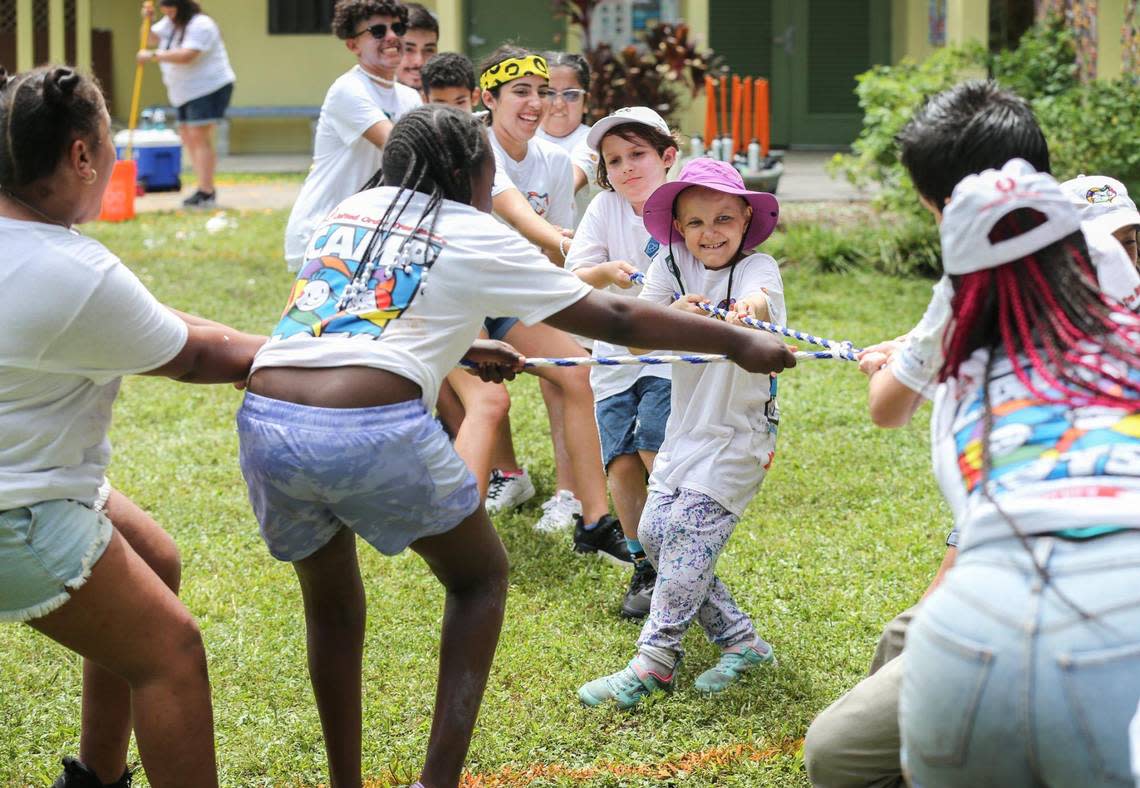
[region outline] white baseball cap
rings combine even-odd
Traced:
[[[1140,214],[1135,203],[1129,196],[1126,188],[1120,181],[1106,176],[1093,176],[1081,175],[1060,185],[1081,213],[1081,217],[1084,222],[1111,233],[1131,225],[1140,225]]]
[[[944,271],[949,274],[965,274],[988,269],[1025,257],[1081,230],[1081,216],[1055,179],[1047,173],[1038,173],[1027,161],[1013,158],[1000,170],[992,169],[964,178],[955,188],[943,214],[940,230]],[[1017,236],[996,242],[989,240],[990,233],[1000,220],[1015,210],[1028,208],[1043,214],[1046,221]]]
[[[616,126],[629,123],[636,123],[652,127],[667,135],[671,134],[668,124],[658,113],[648,107],[640,106],[634,106],[619,109],[594,124],[589,131],[587,138],[587,144],[592,150],[597,151],[603,137],[608,131]]]

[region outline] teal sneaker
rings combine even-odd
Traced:
[[[672,692],[677,671],[676,665],[669,676],[661,676],[643,667],[635,656],[625,668],[611,675],[602,677],[589,682],[581,687],[578,692],[579,699],[586,706],[595,707],[612,699],[620,709],[628,709],[638,704],[642,698],[659,691]]]
[[[762,665],[774,665],[776,660],[773,650],[770,645],[758,638],[759,649],[750,645],[741,651],[723,652],[717,664],[712,668],[704,672],[696,679],[694,686],[698,691],[706,693],[718,693],[723,691],[730,685],[740,679],[743,674],[754,667]]]

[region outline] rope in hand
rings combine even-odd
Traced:
[[[654,355],[624,355],[605,357],[547,358],[527,358],[524,369],[550,367],[601,366],[683,364],[697,365],[728,361],[728,356],[715,354],[658,354]],[[741,322],[748,327],[785,336],[826,348],[826,351],[795,351],[794,356],[798,359],[830,359],[857,361],[855,354],[862,351],[847,340],[840,342],[816,336],[776,324],[741,315]],[[708,301],[696,305],[703,310],[724,320],[729,314],[727,310],[715,308]],[[644,284],[645,278],[643,273],[635,272],[629,275],[634,284]],[[459,365],[469,368],[478,368],[478,364],[463,359]],[[681,294],[675,293],[675,298],[679,298]]]
[[[863,349],[855,347],[850,341],[839,341],[827,339],[776,324],[742,315],[741,322],[748,327],[781,335],[826,348],[832,352],[826,353],[816,353],[809,357],[818,358],[833,358],[857,362],[855,355]],[[728,316],[728,310],[715,308],[709,302],[703,302],[696,305],[702,310],[723,319]],[[629,275],[632,283],[644,285],[645,277],[642,272],[635,272]],[[674,293],[675,300],[680,297],[680,293]]]

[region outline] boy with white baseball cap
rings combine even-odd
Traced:
[[[1110,177],[1097,175],[1082,175],[1061,184],[1061,187],[1080,210],[1083,221],[1101,231],[1112,234],[1124,247],[1134,265],[1138,263],[1137,246],[1137,234],[1140,229],[1140,214],[1135,203],[1130,197],[1123,183]]]

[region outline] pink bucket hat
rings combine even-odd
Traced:
[[[779,213],[779,203],[772,194],[747,190],[739,172],[729,163],[705,157],[691,159],[683,168],[678,179],[660,186],[646,202],[643,211],[643,220],[647,231],[660,243],[669,244],[674,234],[672,225],[674,204],[677,197],[683,190],[692,186],[700,186],[745,198],[752,210],[752,217],[741,247],[743,251],[750,251],[770,236],[777,224]]]

